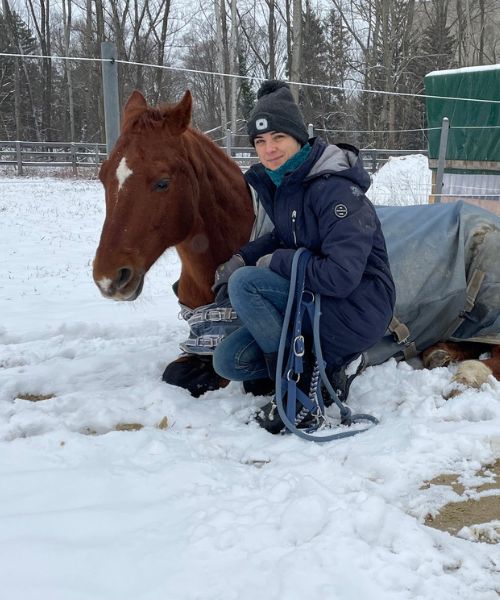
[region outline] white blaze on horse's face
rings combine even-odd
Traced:
[[[118,181],[119,186],[117,187],[119,192],[127,179],[129,177],[134,173],[128,166],[126,160],[125,155],[120,161],[116,171],[116,177]]]

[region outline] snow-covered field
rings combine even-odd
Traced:
[[[291,435],[271,436],[248,419],[257,406],[266,400],[244,395],[238,383],[196,399],[161,382],[162,368],[178,354],[178,344],[187,335],[170,285],[178,277],[179,263],[174,252],[168,252],[150,272],[141,298],[133,304],[104,301],[91,279],[91,264],[103,219],[103,194],[98,182],[4,178],[0,178],[0,598],[7,600],[297,600],[316,598],[327,600],[497,600],[500,594],[500,546],[476,542],[469,529],[458,538],[424,525],[424,518],[458,496],[450,487],[423,484],[441,473],[457,473],[465,487],[477,481],[476,471],[500,457],[500,384],[492,380],[480,392],[469,391],[446,402],[441,395],[451,376],[448,368],[427,372],[392,362],[367,370],[353,385],[350,402],[354,410],[376,414],[381,424],[360,436],[326,444],[307,443]],[[117,424],[143,424],[140,430],[118,431]],[[30,395],[46,398],[33,403]]]

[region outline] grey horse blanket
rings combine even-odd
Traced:
[[[391,330],[380,342],[365,353],[366,365],[379,364],[391,357],[410,358],[438,341],[450,340],[463,341],[478,341],[500,345],[500,217],[472,205],[457,201],[456,203],[402,207],[377,207],[387,245],[391,267],[396,285],[397,298]]]

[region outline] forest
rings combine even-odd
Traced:
[[[98,142],[105,140],[102,100],[101,41],[113,41],[117,46],[120,102],[125,102],[132,89],[140,89],[151,104],[176,101],[187,88],[192,91],[195,102],[193,124],[216,139],[224,139],[226,128],[235,134],[245,132],[245,120],[255,100],[256,91],[262,79],[279,78],[290,81],[306,120],[326,139],[351,142],[366,148],[418,149],[427,147],[425,104],[420,96],[424,91],[424,75],[435,70],[499,63],[500,41],[500,0],[319,0],[216,0],[212,2],[163,0],[2,0],[0,18],[0,140]]]

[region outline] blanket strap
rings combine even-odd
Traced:
[[[441,339],[445,340],[449,339],[467,317],[467,314],[473,309],[478,294],[485,276],[485,272],[475,269],[468,283],[466,290],[466,298],[464,308],[457,317],[450,325]],[[419,352],[415,343],[409,341],[410,335],[410,331],[406,324],[401,321],[394,315],[389,325],[388,329],[398,343],[404,345],[403,353],[406,361],[416,356]]]
[[[485,273],[479,269],[475,269],[467,285],[466,294],[466,299],[464,308],[456,319],[451,324],[443,336],[443,341],[449,339],[452,335],[464,321],[467,318],[467,314],[473,309],[475,302],[483,281],[485,277]]]
[[[418,351],[415,342],[409,342],[410,332],[406,324],[401,321],[394,315],[389,324],[388,329],[395,339],[400,344],[404,344],[403,353],[406,361],[418,355]]]

